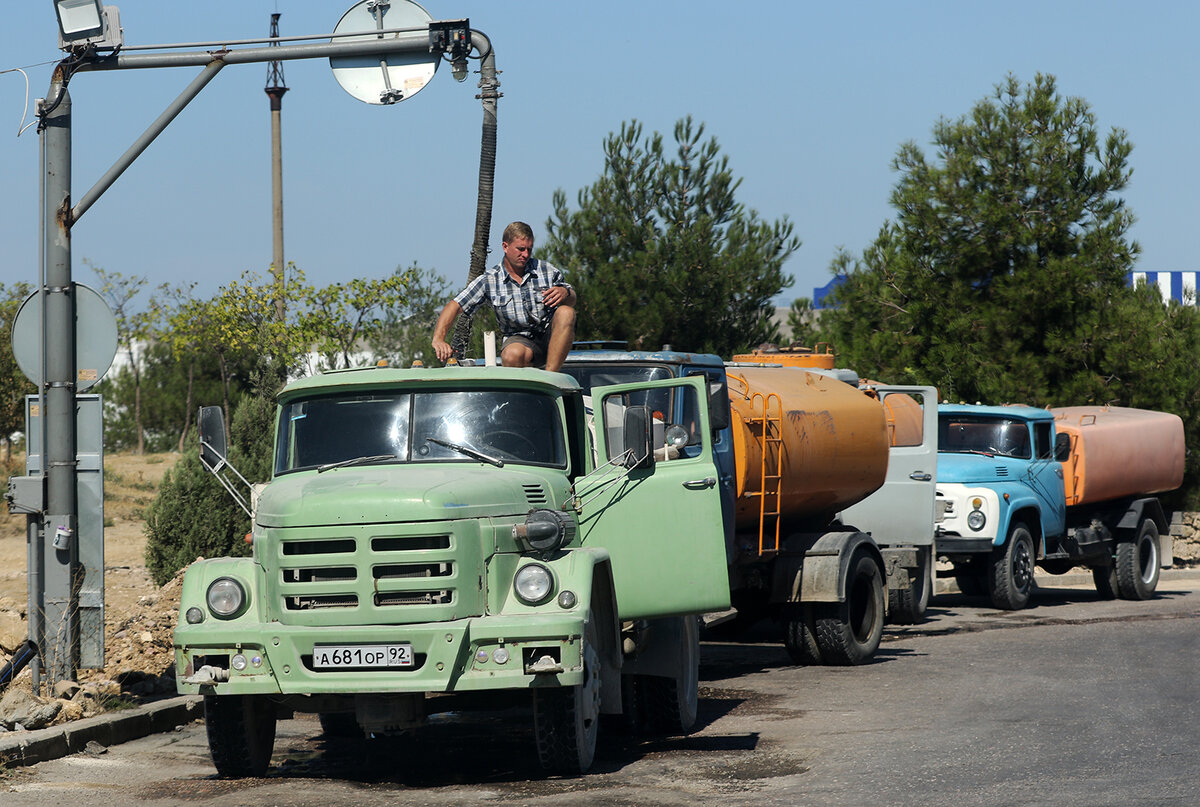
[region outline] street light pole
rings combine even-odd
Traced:
[[[41,413],[45,427],[42,463],[46,484],[46,512],[40,537],[44,596],[38,641],[51,682],[74,680],[78,661],[79,619],[73,596],[75,579],[78,573],[77,522],[75,301],[71,265],[71,99],[66,85],[69,76],[62,64],[55,71],[40,128],[45,157],[44,232],[45,376],[42,380],[46,411]]]

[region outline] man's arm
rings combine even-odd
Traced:
[[[446,342],[446,335],[463,309],[455,299],[451,299],[444,307],[435,326],[432,338],[432,345],[438,360],[444,363],[452,356],[452,347]]]

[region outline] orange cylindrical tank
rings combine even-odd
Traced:
[[[882,399],[887,423],[889,446],[920,446],[923,442],[924,420],[924,411],[921,404],[908,394],[896,392],[887,395]],[[869,395],[878,395],[872,387],[883,386],[882,382],[864,379],[859,386]]]
[[[1053,409],[1056,431],[1070,435],[1071,457],[1063,464],[1066,501],[1068,506],[1098,502],[1138,494],[1150,494],[1173,490],[1182,483],[1185,451],[1183,424],[1179,417],[1169,413],[1121,407],[1072,406]]]
[[[888,434],[882,404],[844,382],[820,374],[789,367],[731,367],[727,369],[733,426],[733,442],[735,454],[738,528],[758,528],[764,480],[769,493],[773,485],[772,474],[778,473],[780,517],[788,519],[835,512],[861,500],[883,485],[888,461]],[[777,442],[763,439],[765,409],[768,415],[767,436],[777,435]],[[764,473],[764,452],[768,458]]]
[[[786,347],[776,347],[772,346],[753,350],[746,354],[735,354],[731,360],[736,363],[777,364],[789,367],[803,367],[829,370],[834,368],[834,354],[828,346],[820,346],[816,349],[798,346]]]

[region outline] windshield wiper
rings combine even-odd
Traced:
[[[489,456],[472,448],[450,442],[431,436],[427,436],[425,441],[435,443],[459,452],[473,458],[493,465],[500,468],[504,467],[504,462],[500,459]]]
[[[397,455],[393,454],[383,454],[379,455],[362,456],[337,462],[329,463],[318,466],[316,470],[319,473],[333,469],[389,460],[398,459]]]

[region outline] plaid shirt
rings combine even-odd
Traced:
[[[554,286],[572,288],[565,280],[560,270],[545,261],[529,258],[521,283],[517,283],[499,263],[479,276],[455,297],[465,316],[469,316],[487,300],[492,303],[501,333],[504,337],[519,336],[536,339],[545,333],[553,316],[553,310],[542,303],[542,292]]]

